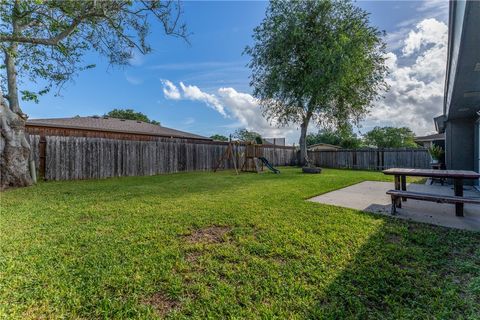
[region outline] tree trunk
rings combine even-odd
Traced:
[[[301,125],[301,129],[299,142],[300,148],[300,165],[305,166],[309,166],[310,164],[308,157],[307,151],[306,138],[307,133],[308,125],[310,121],[311,115],[307,114],[307,115],[303,120],[302,124]]]
[[[18,53],[18,43],[12,43],[9,47],[4,49],[8,91],[7,97],[8,101],[8,106],[1,88],[0,91],[0,190],[12,187],[22,187],[31,185],[33,182],[32,177],[34,172],[30,175],[30,171],[33,166],[29,165],[29,160],[31,160],[31,149],[25,135],[25,127],[26,117],[22,112],[19,103],[17,83],[16,57]],[[14,33],[18,33],[19,27],[15,18],[13,20],[13,29]],[[17,10],[19,1],[16,1],[15,6]]]
[[[2,97],[0,100],[0,128],[1,132],[0,139],[0,190],[12,187],[22,187],[31,185],[33,182],[29,172],[29,167],[30,147],[25,137],[25,119],[9,109]]]

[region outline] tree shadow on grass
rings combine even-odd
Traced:
[[[480,234],[384,218],[386,223],[379,231],[370,237],[351,262],[318,298],[316,305],[307,311],[306,318],[339,319],[351,318],[356,319],[415,319],[453,319],[463,318],[478,319],[480,315],[480,292],[477,287],[480,282]]]

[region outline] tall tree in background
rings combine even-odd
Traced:
[[[51,1],[25,0],[0,1],[0,47],[4,60],[0,76],[0,128],[1,132],[0,149],[0,188],[15,186],[26,186],[32,184],[32,178],[27,169],[30,147],[25,135],[25,122],[27,117],[21,110],[20,99],[38,101],[38,96],[47,92],[54,86],[60,88],[79,71],[93,66],[84,64],[82,58],[87,51],[94,50],[108,58],[110,63],[116,65],[127,65],[136,50],[143,54],[152,51],[146,41],[146,37],[149,32],[149,16],[153,17],[161,23],[166,34],[186,38],[186,27],[180,22],[181,10],[178,2],[156,0],[149,1],[111,0],[107,1],[89,0],[78,1],[74,0]],[[47,85],[36,92],[18,88],[26,79],[31,83],[39,82]]]
[[[362,147],[362,141],[353,131],[352,126],[345,126],[347,127],[336,130],[328,129],[323,129],[319,130],[317,134],[308,134],[306,137],[306,142],[307,146],[309,146],[320,143],[325,143],[342,147],[348,149],[356,149]]]
[[[262,138],[260,134],[256,132],[247,130],[248,129],[238,129],[234,132],[233,137],[236,139],[240,141],[247,142],[253,142],[258,144],[262,144]]]
[[[132,109],[116,109],[116,108],[112,110],[105,114],[105,116],[113,118],[131,120],[143,121],[144,122],[153,124],[158,125],[161,123],[155,120],[150,120],[149,117],[141,112],[137,112]]]
[[[367,146],[379,148],[395,148],[406,147],[415,148],[419,146],[414,142],[415,136],[412,130],[406,127],[397,128],[395,127],[376,127],[365,134],[364,139]]]
[[[223,135],[217,134],[213,134],[215,135],[210,136],[210,138],[216,141],[222,141],[224,142],[229,141],[229,138]]]
[[[281,0],[270,2],[265,18],[259,26],[255,28],[253,36],[254,44],[244,50],[252,57],[249,66],[252,70],[251,83],[254,89],[253,94],[260,102],[266,117],[279,126],[299,124],[301,129],[300,140],[301,161],[307,161],[306,136],[309,123],[312,121],[325,127],[340,128],[351,122],[356,123],[367,113],[368,109],[381,91],[387,88],[384,79],[387,73],[385,62],[385,45],[382,39],[383,33],[374,27],[370,26],[368,13],[347,1],[322,0],[316,1],[296,1]]]

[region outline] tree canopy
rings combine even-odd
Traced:
[[[323,0],[317,1],[295,1],[282,0],[270,2],[264,19],[260,25],[253,30],[253,45],[246,48],[245,53],[250,55],[251,81],[254,96],[259,100],[265,116],[277,125],[300,124],[301,130],[300,138],[301,160],[306,159],[306,136],[308,125],[312,121],[325,127],[339,127],[351,122],[356,123],[362,118],[381,91],[387,88],[384,78],[388,72],[385,63],[385,45],[382,39],[383,33],[370,24],[368,13],[347,1]]]
[[[412,130],[406,127],[402,127],[398,128],[394,127],[378,127],[378,126],[373,129],[365,134],[364,139],[366,145],[371,147],[382,148],[395,148],[406,147],[415,148],[419,146],[414,142],[415,135]]]
[[[14,1],[0,1],[0,46],[2,51],[12,53],[20,82],[27,79],[31,82],[45,84],[38,92],[26,88],[19,91],[25,100],[37,100],[38,96],[49,91],[52,86],[60,87],[79,71],[96,66],[93,64],[84,62],[83,57],[87,51],[93,50],[106,57],[112,65],[128,65],[135,51],[145,54],[151,51],[146,38],[149,32],[148,16],[153,15],[163,23],[165,34],[186,37],[186,26],[179,21],[181,10],[177,1],[139,1],[117,0],[102,1],[88,0],[79,1],[73,0],[52,1],[16,0]],[[2,75],[1,82],[3,91],[6,91],[6,77]]]
[[[161,125],[159,124],[161,123],[155,120],[152,120],[146,115],[140,112],[137,112],[132,109],[117,109],[115,108],[104,115],[106,116],[114,118],[130,120],[134,120],[141,121],[157,125]]]
[[[262,138],[260,134],[256,132],[247,130],[248,129],[238,129],[234,132],[233,137],[236,139],[240,141],[249,142],[254,142],[260,144],[262,143]]]
[[[362,139],[357,136],[353,131],[351,126],[348,126],[348,128],[334,130],[332,129],[321,129],[315,134],[312,133],[307,135],[306,139],[307,141],[307,146],[308,146],[320,143],[325,143],[334,145],[339,146],[343,148],[350,149],[356,149],[362,147],[363,145]]]
[[[215,135],[210,136],[210,138],[216,141],[229,141],[229,138],[223,135],[217,134],[213,134]]]

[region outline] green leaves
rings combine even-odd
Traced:
[[[47,87],[43,89],[38,91],[39,92],[35,92],[27,90],[21,90],[20,93],[23,101],[32,101],[36,103],[40,102],[39,101],[39,96],[41,96],[49,92],[51,88]]]
[[[340,127],[351,122],[357,123],[367,112],[372,103],[387,86],[384,80],[387,70],[384,64],[385,45],[381,37],[383,33],[370,25],[367,12],[355,6],[349,1],[271,1],[262,23],[254,31],[253,38],[254,44],[245,48],[245,53],[250,55],[251,81],[254,96],[259,99],[265,115],[280,125],[295,123],[307,126],[310,120],[327,127]]]
[[[244,52],[252,57],[249,66],[252,72],[250,85],[254,88],[253,94],[260,102],[266,117],[279,125],[300,124],[302,129],[300,137],[301,159],[306,159],[306,150],[305,137],[310,120],[326,127],[342,127],[349,123],[357,123],[367,112],[372,103],[387,86],[384,80],[387,73],[385,62],[385,45],[381,37],[382,33],[369,23],[368,13],[355,6],[349,1],[338,0],[300,1],[279,0],[270,2],[265,18],[259,26],[254,29],[253,46],[247,46]]]
[[[158,125],[160,125],[160,122],[154,120],[150,120],[146,115],[140,112],[137,112],[132,109],[114,109],[104,115],[106,116],[114,118],[130,120],[135,120],[153,124]]]
[[[443,148],[437,145],[433,145],[427,149],[432,158],[436,160],[440,160],[443,155],[444,155],[444,151]]]
[[[89,51],[95,51],[106,57],[112,65],[128,65],[135,49],[145,54],[151,51],[146,39],[150,29],[148,16],[153,16],[164,28],[164,33],[186,39],[187,34],[185,25],[181,21],[181,8],[178,2],[166,1],[135,1],[113,0],[108,1],[86,0],[82,1],[70,0],[55,1],[24,0],[18,1],[0,1],[0,46],[17,61],[15,65],[18,83],[22,84],[28,79],[30,83],[40,83],[49,87],[56,86],[60,88],[80,71],[94,67],[95,65],[84,61],[85,54]],[[25,89],[21,94],[28,100],[38,101],[38,95]],[[4,83],[7,77],[0,77]]]
[[[212,139],[218,141],[227,141],[230,139],[227,137],[219,134],[215,134],[209,137]]]
[[[256,132],[247,130],[248,129],[237,129],[233,135],[234,138],[239,140],[242,141],[249,142],[253,142],[261,144],[262,142],[262,138],[260,134]]]
[[[375,127],[364,136],[365,142],[368,146],[380,148],[392,148],[409,147],[414,148],[418,147],[414,140],[415,136],[413,132],[409,128],[405,127],[398,128],[392,127]]]
[[[320,143],[324,143],[339,146],[343,148],[350,149],[354,149],[359,148],[363,146],[363,142],[353,131],[351,126],[345,126],[347,127],[336,130],[330,129],[325,129],[319,130],[317,134],[308,134],[306,138],[308,146]]]
[[[385,45],[381,37],[382,33],[370,25],[368,13],[356,7],[349,1],[338,0],[298,1],[279,0],[270,2],[265,18],[255,30],[253,35],[254,45],[246,47],[245,53],[251,56],[249,66],[252,71],[250,85],[254,88],[253,94],[260,102],[265,116],[279,125],[301,124],[300,142],[300,159],[308,161],[305,140],[308,125],[312,120],[320,125],[330,127],[340,127],[350,123],[357,123],[367,113],[373,102],[387,86],[384,80],[387,73],[385,65]]]

